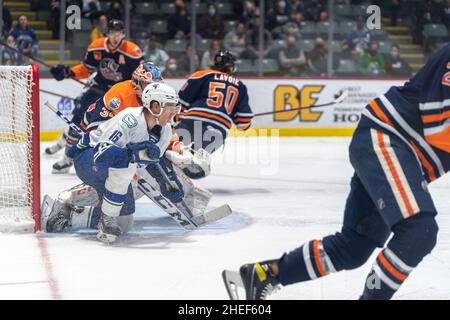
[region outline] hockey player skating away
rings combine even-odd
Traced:
[[[343,226],[340,232],[317,240],[312,240],[278,259],[242,265],[238,273],[224,271],[223,276],[230,298],[237,298],[235,285],[245,287],[246,299],[263,299],[276,287],[315,279],[337,271],[353,269],[363,265],[377,247],[385,247],[379,253],[367,278],[360,299],[390,299],[427,254],[431,252],[436,243],[438,228],[435,218],[437,213],[427,185],[450,170],[450,44],[430,57],[426,65],[411,79],[402,86],[390,88],[384,95],[371,101],[364,111],[350,145],[350,161],[355,170],[344,214]],[[391,233],[393,237],[385,244]]]
[[[81,121],[87,108],[98,99],[115,84],[122,81],[130,79],[134,71],[142,61],[143,54],[139,46],[125,38],[123,21],[117,20],[111,20],[108,24],[108,28],[107,37],[99,39],[93,42],[88,48],[82,63],[73,67],[61,65],[51,68],[51,72],[55,79],[59,81],[69,78],[82,79],[87,78],[93,75],[89,89],[82,94],[80,98],[75,100],[75,107],[72,113],[73,116],[72,121],[77,124]],[[78,140],[79,136],[77,133],[69,128],[65,135],[54,145],[44,150],[48,154],[54,154],[65,146],[69,147]],[[53,165],[53,173],[67,173],[72,165],[72,160],[65,157]]]
[[[179,92],[180,101],[182,105],[182,112],[178,117],[179,121],[176,125],[176,132],[182,142],[186,145],[192,144],[194,150],[203,149],[212,154],[224,143],[229,131],[234,123],[239,130],[247,130],[251,125],[253,114],[249,104],[249,99],[246,86],[238,79],[232,75],[235,70],[234,57],[229,51],[219,51],[214,58],[214,65],[210,69],[199,71],[191,75]],[[192,172],[186,169],[185,173],[192,178],[201,178],[205,174],[201,172]]]
[[[55,202],[50,214],[46,215],[44,223],[47,232],[58,232],[71,231],[82,228],[98,228],[97,238],[106,243],[115,242],[120,235],[130,229],[133,221],[132,216],[135,210],[135,202],[131,183],[136,173],[138,164],[145,165],[147,170],[160,186],[162,194],[172,202],[177,203],[183,199],[183,189],[172,169],[168,169],[169,163],[162,157],[172,137],[172,130],[170,122],[179,110],[177,93],[174,89],[164,83],[152,83],[145,88],[142,97],[143,107],[131,108],[124,110],[109,120],[100,124],[98,128],[84,135],[69,151],[69,155],[73,157],[76,173],[83,182],[95,188],[102,206],[92,207],[72,207],[61,201]],[[177,188],[169,188],[166,178],[177,185]]]

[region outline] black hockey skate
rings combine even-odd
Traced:
[[[60,160],[53,164],[52,171],[53,174],[61,174],[68,173],[70,169],[73,165],[73,160],[69,158],[66,156],[64,156],[64,158]]]
[[[45,149],[45,153],[48,155],[52,155],[56,153],[62,149],[66,146],[66,138],[64,135],[63,137],[59,139],[56,143],[46,148]]]
[[[121,229],[118,223],[117,217],[112,217],[102,213],[98,226],[98,232],[96,236],[98,240],[107,244],[111,244],[117,241],[122,233]]]
[[[231,300],[239,300],[239,297],[237,287],[245,288],[246,300],[264,300],[271,294],[280,288],[280,284],[277,278],[272,271],[269,264],[276,260],[271,260],[252,264],[246,264],[240,267],[239,273],[231,271],[224,270],[222,274],[227,291]]]

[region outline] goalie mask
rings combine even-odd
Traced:
[[[143,106],[150,111],[153,116],[158,117],[161,115],[166,107],[176,108],[176,113],[180,112],[179,100],[177,92],[170,86],[166,84],[158,82],[154,82],[146,86],[142,93],[142,98]],[[155,111],[154,102],[158,102],[158,110]]]
[[[139,65],[133,73],[131,83],[136,94],[140,99],[142,95],[142,92],[147,85],[155,81],[163,81],[161,70],[155,65],[151,62],[144,62]]]

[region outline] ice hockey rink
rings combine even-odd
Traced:
[[[233,214],[218,222],[195,231],[184,231],[152,203],[145,199],[138,200],[134,229],[115,246],[107,246],[95,240],[95,231],[86,231],[70,234],[0,234],[0,299],[228,299],[220,274],[223,269],[236,269],[243,263],[278,257],[286,251],[296,248],[307,240],[320,237],[339,230],[352,171],[348,158],[349,138],[273,138],[230,138],[224,150],[215,154],[211,175],[197,184],[213,192],[212,207],[227,203],[233,208]],[[446,176],[431,185],[430,189],[439,212],[437,219],[440,229],[437,246],[412,274],[395,296],[396,299],[450,299],[450,203],[449,199],[450,177]],[[365,278],[374,259],[370,259],[364,266],[356,270],[334,274],[319,280],[285,287],[270,298],[274,299],[357,299],[362,291]],[[74,172],[67,175],[51,175],[51,165],[61,155],[41,156],[42,194],[56,195],[64,189],[80,183]],[[42,143],[40,153],[48,143]]]

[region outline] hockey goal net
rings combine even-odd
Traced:
[[[40,230],[40,199],[39,160],[40,156],[39,147],[39,70],[37,65],[29,66],[0,66],[0,232],[31,232]]]

